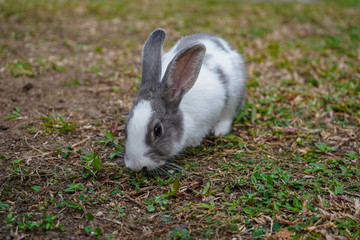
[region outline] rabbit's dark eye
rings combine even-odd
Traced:
[[[162,134],[162,128],[160,124],[158,122],[154,127],[154,135],[155,139],[159,138]]]

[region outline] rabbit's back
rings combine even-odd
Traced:
[[[228,126],[237,110],[241,107],[244,101],[245,91],[245,67],[241,55],[235,50],[223,39],[214,35],[201,33],[187,36],[179,40],[170,51],[163,55],[162,62],[162,77],[164,74],[167,66],[178,52],[196,43],[201,43],[205,45],[206,51],[202,67],[197,80],[189,92],[185,94],[179,108],[184,112],[184,120],[186,135],[189,136],[184,145],[191,146],[199,144],[204,137],[211,131],[217,135],[227,134],[230,126]],[[215,128],[223,118],[227,119],[227,127],[219,127],[218,132]]]

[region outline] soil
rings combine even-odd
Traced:
[[[105,139],[104,131],[113,132],[120,142],[124,137],[124,120],[136,97],[141,75],[141,51],[143,43],[156,24],[145,21],[137,21],[130,18],[98,19],[91,17],[68,18],[64,16],[41,16],[41,10],[36,18],[23,18],[15,14],[0,24],[0,201],[8,206],[6,211],[0,207],[0,239],[84,239],[95,238],[95,229],[101,229],[101,239],[147,239],[159,236],[165,239],[176,229],[190,229],[199,238],[203,238],[203,230],[209,226],[213,231],[211,237],[228,239],[236,237],[252,239],[252,232],[242,224],[236,233],[230,229],[230,220],[244,223],[249,220],[242,215],[237,218],[222,211],[214,211],[213,223],[208,221],[208,215],[202,213],[207,211],[176,211],[187,208],[184,203],[209,203],[212,195],[200,200],[194,192],[202,192],[209,176],[214,176],[211,183],[213,188],[222,192],[229,177],[225,172],[217,178],[215,169],[223,162],[229,165],[224,156],[228,154],[230,161],[238,162],[234,157],[238,150],[229,139],[208,137],[199,148],[186,152],[186,164],[191,165],[193,171],[181,179],[181,190],[167,204],[172,210],[171,226],[165,221],[167,216],[161,212],[150,214],[144,201],[169,192],[169,183],[154,180],[150,184],[148,179],[123,168],[121,156],[112,161],[107,159],[108,154],[114,151],[114,147],[105,147],[97,142]],[[259,153],[257,145],[263,145],[281,165],[299,179],[305,177],[302,173],[305,162],[282,164],[290,158],[284,151],[304,153],[322,139],[327,139],[331,133],[317,129],[278,128],[283,134],[279,137],[268,132],[258,137],[257,129],[264,128],[275,129],[277,126],[260,126],[240,124],[234,126],[233,133],[247,143],[247,158],[260,162],[265,151]],[[337,125],[331,128],[335,146],[340,146],[340,151],[333,153],[324,153],[341,156],[349,152],[359,152],[358,129],[352,126],[342,128]],[[278,80],[287,78],[279,69],[272,69],[271,64],[264,62],[248,63],[248,71],[259,73],[259,84],[278,85],[283,84]],[[101,170],[96,173],[94,178],[83,178],[84,162],[81,157],[85,150],[98,154],[103,163]],[[31,221],[41,223],[48,217],[56,215],[53,225],[44,225],[37,230],[22,230],[18,228],[17,221],[24,221],[22,214],[31,213]],[[273,221],[271,217],[260,215],[250,220],[255,224],[272,231]],[[254,191],[241,185],[233,192],[226,194],[229,202],[240,198],[241,194]],[[302,147],[295,146],[299,130],[313,134]],[[166,48],[182,35],[169,26]],[[292,93],[286,89],[282,93],[291,105],[293,101],[302,101],[301,96]],[[329,113],[321,112],[312,118],[326,124]],[[292,216],[278,216],[284,225],[294,226]],[[64,118],[64,124],[76,124],[63,132],[59,116]],[[71,186],[81,183],[85,190],[66,190]],[[252,103],[260,92],[249,93]],[[243,169],[248,178],[255,169]],[[50,127],[45,124],[55,118],[58,122]],[[16,221],[10,220],[9,212],[16,214]],[[76,205],[60,206],[56,204],[68,202]],[[73,146],[66,157],[66,145]],[[93,232],[83,230],[88,226],[93,227]],[[323,224],[323,229],[330,229],[332,225]],[[336,205],[337,209],[343,209],[345,205]],[[248,56],[256,50],[249,48]],[[280,231],[289,237],[292,233]],[[169,20],[169,24],[175,24],[176,20]],[[92,201],[79,201],[87,197]],[[60,224],[67,229],[61,232]],[[303,121],[296,117],[294,123]],[[215,153],[215,147],[222,150]],[[321,89],[313,89],[321,94]],[[320,204],[322,196],[318,196]]]
[[[26,212],[35,212],[36,218],[40,218],[39,205],[51,197],[59,197],[57,190],[72,182],[65,177],[65,171],[71,174],[81,175],[82,167],[79,160],[80,149],[85,148],[91,152],[102,147],[95,142],[104,139],[103,131],[110,131],[115,120],[124,118],[136,96],[136,87],[139,82],[141,44],[135,45],[129,50],[124,50],[127,42],[121,41],[122,33],[117,31],[120,25],[107,21],[99,22],[87,20],[52,22],[19,22],[15,19],[5,24],[0,24],[0,44],[3,50],[0,65],[0,153],[5,159],[0,161],[0,186],[8,184],[14,188],[7,193],[3,192],[7,199],[6,203],[19,215]],[[82,214],[67,208],[60,212],[54,206],[50,206],[47,212],[57,212],[58,220],[66,227],[66,231],[52,231],[29,233],[10,232],[6,224],[0,224],[0,239],[16,239],[88,239],[89,235],[84,232],[84,219]],[[133,226],[119,225],[101,218],[103,212],[107,210],[102,206],[91,206],[91,211],[96,216],[93,224],[110,232],[119,231],[118,237],[137,236],[143,229]],[[76,123],[74,129],[66,133],[55,131],[48,132],[41,117],[55,115],[65,117],[68,123]],[[23,167],[29,170],[30,182],[28,177],[11,173],[12,163],[20,159],[24,161]],[[59,156],[55,149],[67,144],[73,145],[72,153],[66,159]],[[11,65],[25,62],[31,65],[28,72],[20,68],[14,70],[20,73],[13,73],[9,70]],[[60,184],[54,187],[48,182],[54,172],[58,172]],[[32,194],[29,190],[30,184],[44,187],[41,194]],[[20,117],[13,119],[7,119],[10,112],[15,112],[16,107],[20,107]],[[88,182],[94,189],[98,183],[104,184],[108,176],[102,175],[95,184]],[[123,124],[116,129],[118,137],[123,137]],[[144,212],[134,203],[133,208],[127,211]],[[0,212],[1,223],[6,217],[5,212]],[[127,41],[140,37],[135,35]],[[124,219],[124,222],[131,222],[131,219]],[[132,214],[126,214],[130,218],[134,218]],[[118,200],[114,200],[111,204],[116,204]],[[126,58],[128,63],[121,62]],[[7,183],[13,181],[14,185]],[[109,41],[115,42],[109,45]]]

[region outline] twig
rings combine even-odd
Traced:
[[[107,218],[99,218],[101,219],[109,221],[119,225],[123,225],[122,222],[115,220],[114,220]]]
[[[344,193],[348,194],[348,195],[360,197],[360,194],[356,193],[348,192],[349,191],[344,191]]]
[[[139,207],[144,208],[145,208],[147,207],[143,204],[139,202],[135,199],[134,199],[125,193],[123,192],[124,197],[130,201],[136,203]]]
[[[84,139],[79,142],[72,145],[73,148],[89,140],[91,138],[89,137],[88,137]]]
[[[47,155],[54,153],[52,152],[45,152],[47,153],[43,153],[39,155],[29,156],[26,158],[31,160],[33,158],[39,157],[43,157]]]
[[[138,191],[133,191],[129,193],[128,192],[128,196],[132,196],[136,195],[152,190],[156,188],[156,186],[150,186],[142,188]]]
[[[42,155],[46,154],[50,154],[49,153],[45,153],[38,149],[30,145],[27,140],[27,139],[26,135],[24,138],[27,145],[34,150],[42,154]]]

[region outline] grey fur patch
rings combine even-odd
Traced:
[[[223,70],[219,67],[216,70],[217,75],[218,75],[220,80],[223,85],[227,86],[228,84],[229,79],[227,77]]]
[[[225,52],[229,52],[230,49],[231,51],[231,48],[229,49],[224,46],[218,37],[214,38],[212,38],[212,41],[216,44],[218,48]],[[229,47],[228,45],[227,47]]]
[[[149,92],[142,94],[140,98],[138,97],[135,102],[127,117],[125,129],[127,135],[127,126],[134,114],[133,110],[139,102],[143,100],[150,101],[151,106],[153,114],[150,119],[147,127],[147,131],[145,137],[145,144],[149,147],[149,151],[145,154],[149,157],[154,161],[158,163],[161,161],[166,161],[170,160],[174,145],[179,143],[183,136],[184,129],[183,122],[183,117],[182,113],[178,110],[176,111],[173,109],[169,111],[169,107],[165,103],[163,99],[162,95],[160,91],[155,91],[153,92]],[[158,123],[160,123],[163,131],[161,137],[154,139],[153,132],[154,126]]]
[[[142,60],[142,79],[140,88],[144,87],[144,85],[149,85],[155,88],[156,82],[160,82],[162,62],[161,61],[162,54],[163,44],[165,37],[165,31],[161,29],[157,29],[151,33],[146,41],[143,49]]]
[[[180,111],[175,112],[167,111],[166,107],[162,100],[158,99],[150,99],[151,106],[153,110],[153,114],[151,118],[147,127],[147,132],[145,138],[145,142],[148,146],[150,150],[145,154],[158,163],[161,159],[167,161],[173,152],[174,144],[179,143],[183,135],[183,117]],[[162,134],[159,138],[155,139],[153,133],[154,126],[159,122],[162,127]]]
[[[240,92],[239,93],[239,100],[236,111],[238,112],[244,105],[245,104],[246,86],[246,78]],[[245,74],[246,74],[245,65],[241,58],[240,62],[236,62],[236,67],[238,67],[240,68],[239,71]],[[245,76],[244,76],[245,78],[247,77]]]
[[[225,52],[228,52],[232,50],[231,46],[225,41],[222,42],[220,38],[214,35],[210,34],[202,33],[198,33],[200,34],[193,34],[185,37],[181,39],[178,43],[177,48],[176,46],[176,51],[180,51],[182,49],[186,48],[191,45],[192,45],[197,42],[201,42],[201,40],[205,40],[204,39],[213,41],[217,46],[219,49]]]
[[[222,69],[223,68],[219,67],[217,69],[216,67],[216,72],[219,78],[225,89],[225,94],[226,94],[225,98],[225,102],[224,106],[227,106],[228,102],[229,94],[228,83],[229,85],[229,79],[228,77]]]

